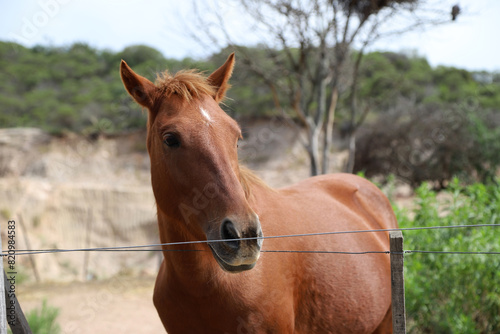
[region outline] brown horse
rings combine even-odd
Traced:
[[[240,127],[218,105],[225,95],[234,64],[233,53],[222,66],[207,78],[195,71],[182,71],[173,76],[166,72],[153,83],[132,71],[125,62],[121,62],[121,78],[128,92],[139,104],[148,109],[147,146],[151,162],[152,186],[156,201],[160,240],[164,243],[191,241],[209,241],[164,247],[164,257],[156,282],[153,300],[167,333],[391,333],[390,263],[388,254],[369,254],[359,255],[304,253],[273,253],[266,250],[347,251],[389,251],[388,233],[382,232],[265,239],[259,237],[318,232],[396,228],[397,224],[388,200],[374,185],[357,176],[345,174],[328,175],[313,177],[292,186],[280,189],[272,189],[238,162],[237,144],[241,136]]]

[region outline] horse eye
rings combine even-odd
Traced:
[[[169,147],[175,148],[180,146],[180,142],[178,138],[175,134],[169,133],[168,133],[162,138],[164,139],[163,142]]]

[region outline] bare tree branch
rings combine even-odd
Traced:
[[[214,23],[203,24],[203,28],[197,31],[207,31],[208,43],[219,46],[221,37],[223,42],[236,48],[243,56],[248,70],[256,74],[269,87],[275,106],[290,124],[300,124],[305,130],[306,139],[302,142],[311,159],[311,174],[324,173],[328,172],[335,113],[339,98],[347,94],[350,113],[351,133],[350,147],[355,148],[354,135],[357,128],[364,122],[373,102],[366,100],[362,111],[358,112],[357,90],[359,69],[367,46],[382,38],[446,22],[444,18],[449,18],[449,6],[445,15],[440,17],[438,12],[416,11],[426,1],[422,0],[258,0],[227,0],[236,4],[246,12],[254,21],[256,30],[266,32],[267,53],[274,64],[274,68],[265,70],[233,40],[223,14],[215,11],[213,15],[219,34],[213,34]],[[349,57],[355,46],[359,50],[353,61]],[[205,14],[195,9],[196,16],[203,21]],[[342,83],[350,76],[349,84]],[[286,96],[285,100],[281,101],[282,96]]]

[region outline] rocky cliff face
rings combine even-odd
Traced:
[[[71,249],[155,244],[159,242],[157,233],[156,208],[150,182],[149,159],[145,147],[145,133],[138,133],[107,138],[102,137],[91,140],[73,134],[55,138],[37,129],[0,129],[0,225],[5,249],[5,235],[7,220],[16,219],[16,249]],[[86,252],[45,254],[16,257],[20,272],[31,280],[52,281],[82,280],[108,277],[119,274],[135,274],[143,272],[156,274],[161,256],[159,252]],[[242,125],[246,140],[240,146],[240,158],[272,186],[283,186],[308,177],[307,159],[294,132],[282,123],[275,121],[256,121]],[[337,165],[343,161],[337,158]]]
[[[139,143],[144,141],[143,136],[137,134],[109,139],[100,138],[92,142],[84,138],[73,136],[62,138],[53,138],[37,129],[2,129],[0,133],[0,210],[4,226],[9,218],[16,220],[16,247],[19,252],[23,249],[65,249],[138,245],[158,243],[155,204],[149,180],[149,159]],[[17,263],[21,274],[37,280],[66,280],[102,278],[125,272],[156,272],[159,260],[159,252],[119,252],[113,253],[77,252],[26,256],[17,256]]]

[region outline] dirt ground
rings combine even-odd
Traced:
[[[60,313],[57,321],[61,328],[61,334],[88,334],[105,333],[109,334],[122,333],[166,333],[152,302],[152,295],[154,284],[154,277],[146,277],[144,278],[117,278],[104,281],[42,284],[42,285],[17,286],[17,297],[25,314],[35,308],[40,308],[43,300],[46,299],[49,306],[60,308]]]

